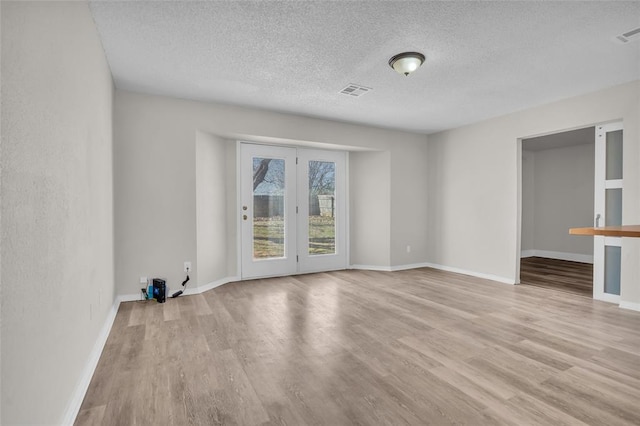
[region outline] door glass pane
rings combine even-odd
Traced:
[[[606,135],[606,180],[623,179],[622,167],[623,168],[623,130],[618,130],[616,131],[608,132]]]
[[[616,295],[620,295],[621,258],[621,247],[615,246],[605,246],[605,270],[604,289],[605,293]]]
[[[335,162],[309,161],[308,170],[309,194],[309,255],[335,254],[335,214],[336,210],[335,183]]]
[[[284,197],[285,191],[285,160],[277,159],[253,157],[253,259],[281,258],[285,256],[285,230],[285,201]]]
[[[605,224],[607,226],[618,226],[622,225],[622,188],[616,189],[607,189],[605,199],[605,219],[606,217]]]

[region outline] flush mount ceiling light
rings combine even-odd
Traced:
[[[389,65],[396,71],[400,74],[407,76],[414,71],[420,67],[425,60],[425,56],[423,54],[416,52],[405,52],[396,55],[392,57],[389,61]]]

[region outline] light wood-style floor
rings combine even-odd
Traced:
[[[169,299],[164,305],[153,302],[131,302],[122,304],[76,423],[80,425],[209,425],[222,424],[351,425],[409,424],[528,425],[640,425],[640,313],[621,309],[614,305],[534,286],[513,286],[425,268],[398,272],[343,271],[232,283],[197,296]]]
[[[567,292],[588,297],[593,297],[593,264],[560,260],[538,257],[521,258],[521,284],[533,285]]]

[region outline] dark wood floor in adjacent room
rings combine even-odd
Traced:
[[[343,271],[232,283],[196,296],[169,299],[165,304],[142,302],[122,303],[77,420],[77,425],[208,425],[223,424],[246,425],[274,424],[301,425],[461,424],[476,425],[635,425],[640,424],[640,312],[620,309],[615,305],[531,285],[514,286],[426,268],[397,272]]]
[[[521,284],[525,284],[548,288],[571,293],[592,298],[593,294],[593,264],[537,257],[530,257],[521,259]]]

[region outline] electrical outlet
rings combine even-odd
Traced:
[[[406,247],[406,252],[409,253],[411,252],[411,247],[412,246],[408,245]]]
[[[192,270],[191,266],[191,262],[189,261],[185,261],[184,264],[184,272],[186,273],[190,273]]]
[[[146,276],[141,276],[139,280],[140,283],[143,284],[147,284],[148,282],[148,280]]]

